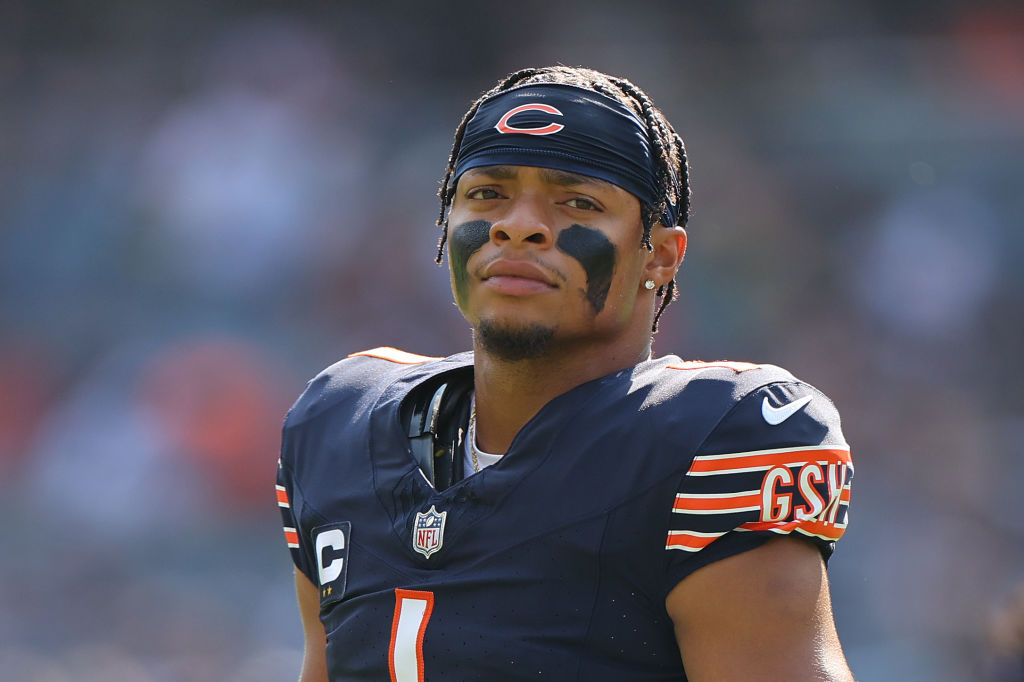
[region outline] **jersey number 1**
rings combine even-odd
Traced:
[[[424,635],[434,605],[434,596],[433,592],[396,589],[395,594],[396,601],[389,650],[389,666],[391,682],[424,682],[423,652],[422,648]]]

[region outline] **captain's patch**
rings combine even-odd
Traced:
[[[346,521],[317,527],[312,532],[315,547],[321,606],[341,600],[345,592],[349,562],[349,550],[351,534],[351,523]]]

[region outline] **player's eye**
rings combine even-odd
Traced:
[[[480,187],[469,190],[466,194],[466,198],[471,199],[484,200],[500,198],[501,196],[498,192],[491,188],[487,187]]]
[[[576,197],[567,201],[566,205],[576,209],[596,211],[600,211],[602,209],[593,201],[583,197]]]

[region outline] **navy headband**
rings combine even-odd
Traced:
[[[634,195],[648,209],[658,206],[665,199],[666,207],[661,219],[666,226],[675,226],[679,216],[674,194],[663,192],[646,126],[639,116],[619,101],[587,89],[567,84],[544,83],[525,85],[500,92],[482,102],[466,127],[453,174],[453,185],[467,169],[495,165],[528,165],[573,172],[611,182]]]

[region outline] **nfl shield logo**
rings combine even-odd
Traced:
[[[413,549],[428,558],[443,546],[443,536],[447,511],[439,512],[433,504],[426,513],[417,512],[413,530]]]

